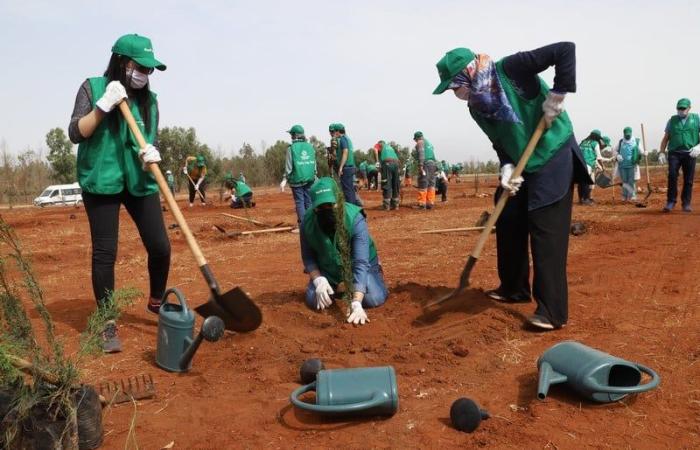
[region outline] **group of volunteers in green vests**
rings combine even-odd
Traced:
[[[639,158],[646,151],[628,127],[623,130],[623,137],[604,155],[611,142],[596,129],[578,145],[571,120],[564,110],[565,95],[576,91],[575,44],[563,41],[496,60],[466,48],[454,48],[436,64],[440,81],[434,95],[451,90],[491,142],[500,162],[500,183],[495,197],[510,196],[496,224],[497,267],[500,285],[485,294],[493,300],[507,303],[536,302],[536,308],[525,324],[541,331],[565,327],[568,319],[567,255],[574,183],[579,185],[581,201],[590,200],[591,177],[607,160],[613,160],[624,186],[623,199],[634,200]],[[121,204],[132,218],[147,251],[150,288],[147,310],[158,315],[169,272],[171,248],[164,224],[157,183],[147,167],[162,160],[156,145],[159,118],[158,99],[150,89],[150,75],[167,67],[155,58],[150,39],[133,33],[117,39],[104,75],[86,79],[79,88],[69,128],[70,139],[78,145],[77,170],[92,239],[92,287],[99,308],[105,305],[114,290],[114,274]],[[283,186],[291,185],[299,227],[301,255],[305,272],[310,276],[305,296],[307,306],[320,311],[330,306],[341,295],[350,301],[346,319],[355,325],[370,322],[365,309],[383,305],[388,294],[378,252],[354,187],[356,169],[352,143],[343,124],[330,124],[331,142],[327,155],[334,175],[318,179],[315,152],[300,124],[288,129],[292,141],[287,150]],[[664,211],[671,212],[676,205],[678,172],[683,169],[682,209],[689,212],[696,158],[700,153],[700,117],[690,112],[691,102],[684,98],[677,102],[677,113],[668,121],[660,150],[669,157],[668,196]],[[420,130],[412,135],[416,144],[411,162],[418,174],[418,208],[434,208],[437,174],[447,177],[452,167],[438,162],[433,147]],[[400,196],[398,152],[381,140],[374,146],[375,168],[378,163],[383,184],[383,209],[398,209]],[[206,162],[201,156],[188,157],[182,171],[189,179],[191,206],[198,191],[204,201]],[[235,207],[253,207],[252,191],[241,175],[235,179],[230,173],[225,180]],[[547,126],[521,176],[513,176],[515,167],[541,118]],[[116,107],[125,100],[148,144],[140,149]],[[102,332],[104,352],[121,351],[116,322],[109,321]],[[552,90],[538,75],[553,65],[555,74]],[[170,186],[175,184],[171,173],[167,173]]]

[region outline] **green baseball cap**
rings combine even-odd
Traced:
[[[423,133],[420,131],[415,131],[413,137],[414,141],[416,139],[423,138]]]
[[[148,68],[155,68],[162,71],[166,70],[166,65],[155,59],[151,41],[149,38],[135,34],[128,34],[119,38],[115,43],[112,48],[113,53],[129,57],[141,66]]]
[[[331,123],[328,128],[329,132],[337,131],[336,130],[336,123]]]
[[[689,99],[687,98],[681,98],[677,103],[677,109],[685,109],[690,107],[691,105],[691,103]]]
[[[331,203],[335,204],[337,201],[336,195],[338,188],[336,181],[329,177],[321,177],[310,187],[310,195],[312,203],[312,208],[315,209],[321,205],[327,203]]]
[[[446,55],[437,62],[436,66],[440,77],[440,83],[433,92],[434,95],[443,93],[448,87],[452,79],[462,70],[475,58],[475,54],[468,48],[456,48],[444,54]]]
[[[207,164],[203,155],[199,155],[196,157],[196,161],[197,167],[203,167]]]
[[[297,135],[304,134],[304,129],[301,125],[295,124],[297,125],[293,125],[287,132],[291,134],[295,134]]]
[[[628,126],[623,129],[623,134],[626,135],[631,135],[633,130],[632,129],[632,128]]]
[[[341,123],[336,123],[335,126],[336,127],[335,131],[345,132],[345,126]]]
[[[607,136],[603,136],[602,139],[606,146],[610,144],[611,141],[609,137]]]
[[[596,136],[601,137],[602,135],[601,131],[599,129],[595,129],[591,131],[591,135],[595,135]]]

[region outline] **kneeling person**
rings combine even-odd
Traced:
[[[253,193],[250,187],[242,180],[233,178],[227,185],[231,190],[230,196],[231,198],[231,202],[230,207],[236,209],[248,208],[255,207],[255,203],[253,200]]]
[[[341,233],[337,233],[337,227],[342,225],[348,240],[347,245],[350,251],[350,260],[352,268],[353,285],[345,287],[353,291],[348,323],[363,324],[369,321],[363,307],[370,308],[380,306],[385,302],[388,295],[374,242],[370,237],[364,213],[360,207],[346,202],[344,206],[344,223],[336,224],[337,195],[338,187],[335,181],[327,176],[316,181],[311,188],[311,208],[306,211],[301,229],[301,251],[305,272],[309,274],[310,280],[306,292],[306,303],[309,308],[321,310],[332,304],[334,291],[343,280],[343,268],[338,243]]]

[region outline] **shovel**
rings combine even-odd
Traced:
[[[205,318],[214,315],[218,316],[224,321],[226,329],[239,332],[249,332],[258,328],[262,321],[261,311],[243,290],[237,287],[222,294],[219,285],[176,202],[159,167],[156,163],[149,163],[148,168],[156,180],[161,193],[164,197],[182,232],[201,272],[204,277],[212,295],[207,302],[194,309]],[[145,148],[147,144],[140,130],[137,125],[126,101],[119,103],[119,108],[136,140],[141,148]]]
[[[186,175],[188,179],[192,185],[199,196],[202,202],[206,203],[206,201],[203,195],[199,189],[196,185],[193,180],[188,173]]]
[[[646,146],[645,133],[643,124],[641,124],[642,141],[645,151],[644,160],[645,158],[645,166],[647,185],[646,184],[647,191],[646,195],[642,201],[635,204],[636,207],[642,208],[646,208],[648,203],[648,199],[652,192],[650,181],[649,167],[648,162],[648,151]]]
[[[459,284],[455,290],[439,299],[427,305],[429,307],[442,303],[456,296],[469,286],[469,280],[470,274],[480,256],[480,254],[497,220],[502,212],[509,197],[508,192],[503,192],[496,205],[494,212],[488,217],[480,236],[473,250],[469,256],[460,277]],[[543,133],[547,127],[543,116],[540,120],[510,178],[513,179],[519,177],[523,171]]]

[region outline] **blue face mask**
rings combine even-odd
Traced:
[[[688,109],[680,110],[680,108],[677,112],[678,116],[682,118],[686,118],[688,114]]]

